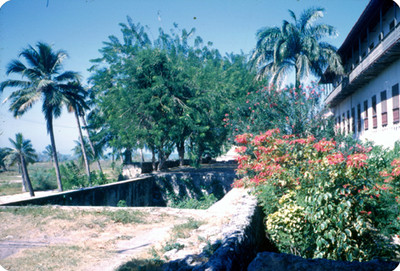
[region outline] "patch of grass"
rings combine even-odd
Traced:
[[[189,218],[187,222],[182,224],[176,225],[172,228],[172,237],[174,240],[178,238],[187,238],[190,236],[190,232],[195,229],[199,228],[204,223],[203,221],[199,221],[192,218]]]
[[[70,271],[78,268],[81,261],[82,256],[91,251],[86,248],[73,245],[57,245],[55,246],[49,246],[32,249],[28,249],[19,254],[4,259],[0,261],[0,264],[7,270],[66,270],[64,269],[67,265]]]
[[[180,250],[184,248],[184,245],[177,242],[167,242],[166,245],[163,246],[163,251],[165,252],[173,250],[173,249]]]
[[[182,200],[176,200],[171,203],[170,207],[184,209],[207,209],[213,205],[214,203],[218,201],[218,199],[212,194],[208,195],[204,194],[200,199],[187,198]]]
[[[22,184],[20,183],[0,183],[0,196],[11,195],[22,193]]]
[[[142,212],[138,211],[126,210],[120,210],[122,209],[115,211],[106,210],[100,213],[108,217],[113,221],[117,223],[127,224],[130,223],[146,223],[145,216],[146,215]]]

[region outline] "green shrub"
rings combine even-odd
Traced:
[[[400,194],[400,158],[392,158],[399,154],[383,152],[380,156],[373,152],[371,146],[356,145],[343,149],[346,143],[339,145],[335,141],[323,139],[318,141],[312,136],[301,138],[291,135],[281,135],[278,128],[259,135],[245,134],[236,136],[236,142],[242,145],[238,150],[241,154],[237,173],[244,177],[234,182],[236,186],[246,186],[253,187],[266,211],[267,219],[267,229],[279,248],[284,252],[298,254],[305,257],[352,261],[353,260],[366,261],[376,257],[393,258],[399,249],[391,243],[391,236],[399,233],[399,205],[396,200]]]
[[[31,170],[30,173],[30,179],[32,183],[33,188],[35,191],[39,191],[52,190],[57,189],[57,184],[56,180],[55,171],[54,169],[50,169],[36,168],[35,170]]]
[[[70,161],[60,165],[60,173],[62,177],[62,180],[63,186],[65,190],[74,189],[80,188],[88,186],[88,182],[86,174],[84,173],[74,161]]]
[[[174,208],[187,209],[207,209],[213,205],[218,199],[212,194],[206,195],[208,194],[203,194],[203,195],[200,199],[186,198],[182,200],[178,199],[176,199],[172,202],[170,206]]]

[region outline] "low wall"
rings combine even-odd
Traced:
[[[247,270],[250,271],[276,270],[285,271],[299,270],[316,271],[390,271],[395,270],[398,265],[400,264],[396,262],[387,262],[379,260],[374,260],[367,262],[362,262],[352,261],[354,262],[337,261],[322,259],[306,259],[293,255],[281,253],[263,252],[258,254],[256,258],[249,266]]]
[[[77,190],[62,192],[42,197],[36,197],[24,200],[2,204],[2,206],[44,205],[88,206],[116,206],[120,200],[125,201],[127,206],[133,207],[146,206],[167,206],[171,200],[171,197],[190,198],[199,198],[203,195],[212,193],[219,199],[230,189],[235,177],[235,165],[216,164],[211,167],[198,169],[189,168],[184,170],[179,170],[154,174],[138,178],[89,188],[85,188]]]
[[[256,256],[258,252],[267,250],[272,251],[276,250],[266,237],[264,229],[264,214],[261,208],[257,204],[257,199],[253,196],[249,194],[247,190],[239,189],[233,189],[221,200],[216,203],[207,210],[207,214],[213,217],[213,215],[223,215],[227,212],[230,218],[228,223],[221,226],[220,231],[223,238],[215,241],[210,245],[216,249],[211,256],[207,248],[201,255],[188,255],[184,258],[166,263],[163,267],[163,271],[173,271],[194,270],[198,271],[209,270],[217,271],[228,270],[247,270],[247,266]],[[208,258],[207,262],[203,261]]]

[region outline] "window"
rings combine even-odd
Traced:
[[[376,103],[376,96],[375,94],[372,98],[372,115],[373,125],[373,129],[376,129],[377,127],[377,120]]]
[[[346,131],[346,117],[344,112],[342,115],[342,133],[344,133],[345,135]]]
[[[374,42],[373,42],[369,45],[369,49],[370,51],[373,50],[374,46]]]
[[[354,133],[355,133],[356,126],[355,117],[355,110],[354,106],[351,110],[351,132]]]
[[[368,125],[368,100],[367,100],[365,101],[364,102],[364,130],[368,130],[369,126]]]
[[[347,132],[350,133],[350,120],[351,122],[350,117],[350,112],[348,109],[347,114]]]
[[[361,106],[359,103],[357,106],[357,131],[360,132],[361,130]]]
[[[392,31],[394,29],[395,25],[395,20],[392,20],[389,25],[390,31]]]
[[[396,124],[400,122],[399,109],[399,84],[397,84],[392,87],[392,93],[393,111],[393,124]]]
[[[388,122],[387,117],[387,99],[386,90],[380,93],[381,99],[381,111],[382,123],[382,127],[383,127],[387,126]]]

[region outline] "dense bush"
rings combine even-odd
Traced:
[[[281,251],[312,258],[324,258],[338,260],[354,260],[365,261],[377,257],[393,257],[397,249],[392,243],[391,236],[398,233],[400,229],[398,221],[399,217],[397,198],[399,194],[400,176],[400,158],[394,159],[396,152],[377,153],[378,149],[357,144],[352,147],[337,144],[334,140],[317,140],[312,135],[302,138],[291,135],[281,135],[279,128],[258,135],[244,134],[236,136],[236,142],[241,145],[237,150],[241,155],[238,159],[238,173],[244,177],[234,182],[236,186],[252,186],[267,214],[267,230]]]
[[[39,168],[39,167],[34,170],[30,170],[30,178],[32,182],[33,189],[36,191],[40,191],[51,190],[57,189],[57,185],[55,171],[54,169],[49,169]]]

